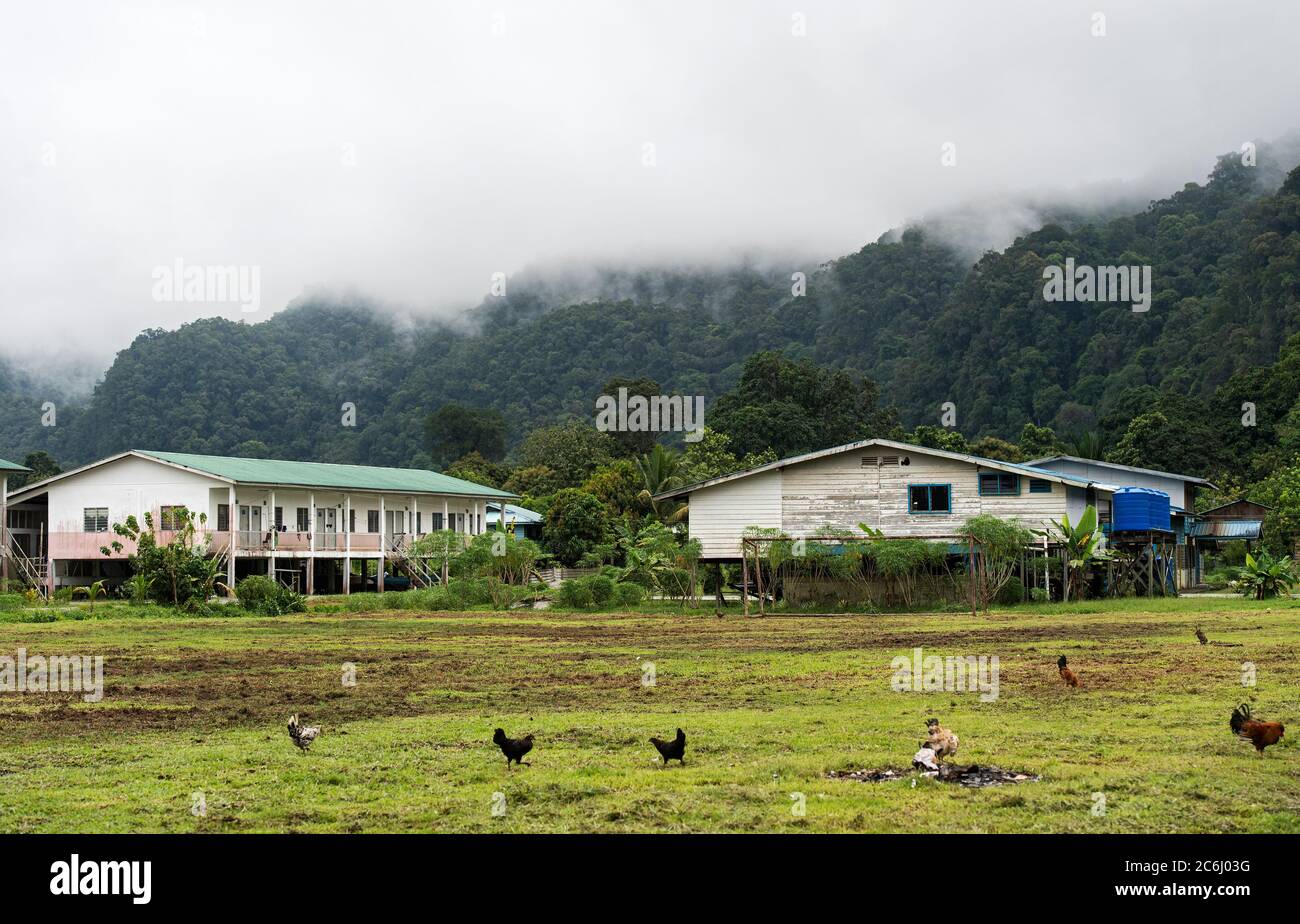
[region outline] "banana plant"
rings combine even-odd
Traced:
[[[1286,558],[1275,558],[1266,551],[1261,551],[1258,558],[1247,553],[1245,559],[1245,567],[1241,569],[1238,579],[1229,583],[1232,587],[1248,597],[1261,600],[1289,593],[1291,588],[1296,582],[1291,560]]]
[[[1035,532],[1062,546],[1066,550],[1067,564],[1067,579],[1065,599],[1080,596],[1085,585],[1083,580],[1087,569],[1093,562],[1110,560],[1111,556],[1104,546],[1104,535],[1100,527],[1096,506],[1088,505],[1080,516],[1077,523],[1072,523],[1067,512],[1059,521],[1050,521],[1047,529]]]

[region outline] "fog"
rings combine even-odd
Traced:
[[[0,350],[29,368],[99,370],[140,331],[214,315],[259,321],[306,292],[356,291],[405,313],[455,312],[481,300],[496,274],[556,265],[723,263],[754,254],[797,261],[838,257],[921,215],[966,215],[950,225],[971,248],[1022,231],[1044,198],[1097,190],[1098,199],[1146,201],[1204,177],[1216,155],[1297,127],[1299,5],[1264,2],[929,2],[351,3],[309,2],[11,4],[0,39]],[[156,267],[190,266],[256,269],[256,311],[229,300],[157,298]]]

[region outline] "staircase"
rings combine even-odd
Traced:
[[[21,581],[33,587],[43,599],[48,598],[48,565],[46,561],[29,558],[12,541],[8,548],[0,549],[0,554],[8,558]]]
[[[434,586],[440,582],[440,576],[434,572],[422,561],[418,558],[411,556],[404,537],[389,537],[384,538],[385,553],[388,557],[402,566],[410,576],[413,587],[426,588]]]

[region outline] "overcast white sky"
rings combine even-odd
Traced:
[[[1204,176],[1215,154],[1300,128],[1300,4],[1285,2],[1006,0],[938,2],[499,2],[51,2],[6,4],[0,47],[0,353],[88,353],[104,362],[144,327],[169,327],[213,313],[257,321],[316,287],[348,287],[420,312],[479,301],[494,273],[557,261],[716,259],[751,250],[832,256],[853,250],[904,220],[973,198],[1161,177],[1164,192]],[[179,259],[189,263],[259,266],[262,310],[250,316],[234,305],[157,303],[152,270]],[[956,144],[957,166],[940,165],[943,143]],[[1095,12],[1105,13],[1105,37],[1093,36]],[[644,165],[645,144],[654,144],[655,165]]]

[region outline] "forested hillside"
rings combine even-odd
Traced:
[[[0,366],[0,455],[21,458],[29,451],[47,450],[66,466],[132,447],[404,465],[430,464],[424,422],[431,412],[450,402],[501,411],[513,446],[531,430],[570,415],[590,417],[595,397],[613,376],[649,378],[670,392],[704,395],[710,406],[738,382],[746,358],[770,349],[869,379],[905,425],[938,424],[943,401],[957,405],[957,427],[967,438],[1019,436],[1026,422],[1050,426],[1063,436],[1095,431],[1113,451],[1135,415],[1163,407],[1222,422],[1240,416],[1238,394],[1270,408],[1277,398],[1255,392],[1289,336],[1300,330],[1300,175],[1283,180],[1282,165],[1261,148],[1260,167],[1243,167],[1237,154],[1221,158],[1205,184],[1192,184],[1141,212],[1096,224],[1042,227],[972,265],[922,226],[891,235],[821,267],[593,271],[580,289],[540,278],[511,279],[507,297],[487,300],[463,320],[401,324],[366,305],[304,301],[256,325],[205,319],[172,332],[146,331],[118,356],[85,406],[60,406],[57,427],[41,427],[39,390]],[[1088,264],[1152,264],[1155,291],[1150,312],[1134,313],[1127,305],[1044,302],[1042,269],[1069,256]],[[1236,458],[1255,451],[1254,436],[1234,432],[1226,438]],[[808,273],[807,295],[791,295],[791,272]],[[343,426],[343,403],[356,405],[356,427]]]

